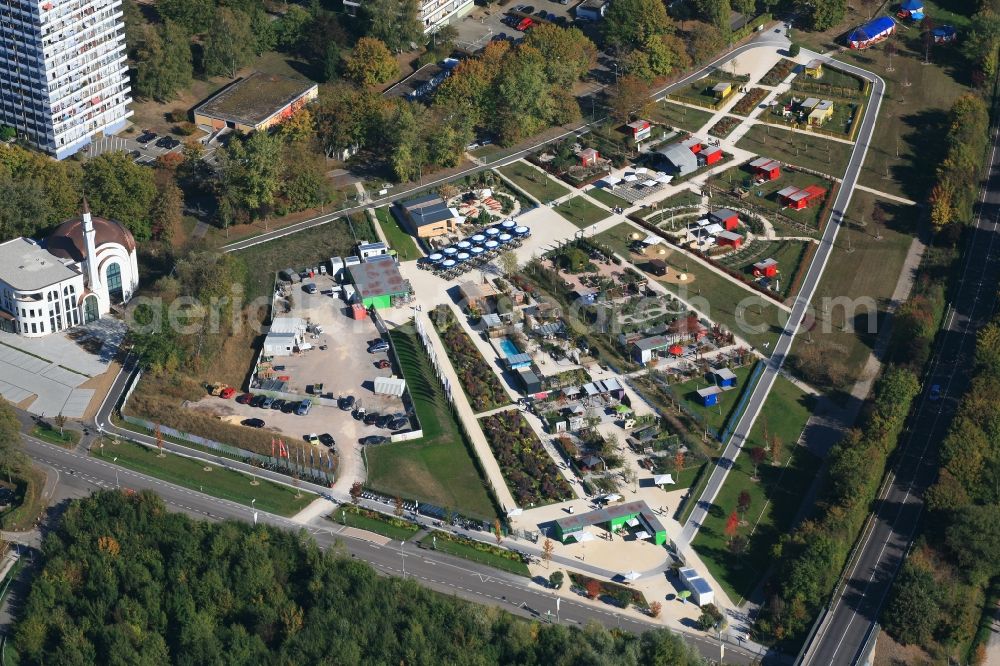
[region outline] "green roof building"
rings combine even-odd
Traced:
[[[616,532],[633,521],[642,527],[656,545],[664,545],[668,539],[666,529],[645,501],[634,501],[591,511],[583,514],[568,516],[555,521],[555,536],[563,543],[583,532],[584,528],[594,525],[599,525],[612,532]]]
[[[351,282],[355,287],[357,294],[357,298],[366,308],[385,309],[393,306],[393,299],[408,298],[411,292],[410,285],[401,275],[395,261],[387,254],[347,268]]]

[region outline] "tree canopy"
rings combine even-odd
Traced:
[[[666,630],[654,630],[638,636],[592,626],[576,629],[518,619],[497,608],[479,606],[431,591],[412,581],[378,576],[371,567],[336,550],[324,553],[303,533],[233,522],[209,523],[168,512],[159,497],[147,492],[134,495],[107,491],[71,503],[43,545],[43,560],[14,631],[22,664],[216,664],[307,663],[380,664],[509,663],[555,666],[591,663],[689,665],[702,663],[690,647]]]
[[[399,74],[399,66],[386,44],[375,38],[365,37],[358,40],[351,54],[345,59],[344,70],[346,77],[362,85],[373,85],[385,83]]]
[[[659,0],[616,0],[609,6],[603,21],[605,38],[610,45],[622,49],[636,48],[643,44],[648,37],[666,34],[674,29],[674,23],[667,14],[665,4]]]
[[[130,156],[122,152],[104,153],[84,164],[84,188],[91,207],[95,214],[118,221],[125,225],[137,240],[146,240],[152,236],[151,215],[152,204],[157,194],[153,171],[147,167],[135,163]]]

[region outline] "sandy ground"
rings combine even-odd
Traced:
[[[93,377],[82,384],[78,388],[93,389],[94,393],[86,409],[82,418],[84,421],[93,419],[111,388],[115,380],[118,376],[121,370],[120,364],[116,361],[112,361],[106,372],[99,376]]]

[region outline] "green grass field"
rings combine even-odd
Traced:
[[[853,145],[805,134],[793,132],[777,127],[759,124],[754,126],[736,143],[737,147],[786,163],[797,165],[836,177],[842,177],[846,169]]]
[[[609,208],[620,207],[627,208],[633,205],[626,200],[616,195],[604,188],[598,187],[594,187],[585,191],[587,195],[609,207]]]
[[[37,425],[32,429],[30,434],[38,439],[67,448],[74,448],[79,442],[81,437],[81,433],[77,431],[65,428],[61,435],[56,426],[47,425]]]
[[[246,299],[250,300],[270,295],[274,287],[275,272],[285,268],[301,269],[306,266],[314,266],[335,256],[344,256],[353,253],[354,247],[360,240],[374,241],[378,238],[366,215],[356,215],[349,221],[345,218],[340,218],[326,224],[275,239],[234,253],[245,262],[248,267]]]
[[[664,101],[654,105],[649,116],[649,120],[664,124],[690,132],[698,132],[711,118],[713,113],[706,110],[696,109]]]
[[[314,494],[302,491],[297,494],[295,489],[263,480],[256,486],[251,485],[252,478],[244,474],[212,465],[207,465],[212,471],[205,471],[205,463],[169,453],[161,459],[155,450],[124,440],[109,443],[101,449],[101,455],[91,455],[147,475],[219,498],[250,506],[253,499],[255,508],[282,516],[294,515],[316,498]],[[127,480],[121,483],[122,487],[128,487]]]
[[[582,196],[575,196],[559,204],[552,209],[579,228],[585,228],[610,216],[610,213],[604,209],[595,205]]]
[[[570,190],[559,183],[554,179],[526,162],[518,161],[497,170],[511,180],[520,188],[543,203],[547,203],[562,196],[569,194]]]
[[[729,473],[692,545],[712,574],[736,604],[750,595],[772,561],[771,547],[789,527],[820,465],[820,460],[805,448],[795,445],[811,412],[811,399],[787,380],[779,376],[743,449]],[[738,534],[749,539],[745,552],[738,556],[730,551],[725,530],[727,518],[737,507],[738,495],[745,490],[750,494],[751,504],[744,518],[748,525],[738,527]],[[753,479],[753,465],[747,450],[764,445],[765,428],[770,437],[778,437],[782,441],[781,465],[772,465],[769,457],[758,469],[758,479]]]
[[[735,408],[752,369],[752,365],[734,369],[737,379],[736,388],[727,390],[720,396],[718,405],[707,407],[703,406],[697,399],[696,391],[715,384],[703,375],[680,383],[674,384],[672,388],[687,410],[694,413],[708,426],[719,432]]]
[[[376,208],[375,213],[381,228],[391,248],[397,251],[399,261],[405,261],[414,260],[420,258],[422,254],[417,247],[413,237],[404,230],[394,215],[386,208]]]
[[[665,287],[706,314],[711,319],[737,334],[755,346],[760,346],[767,342],[774,343],[787,320],[787,313],[770,300],[738,282],[720,275],[687,256],[680,250],[669,248],[666,255],[659,257],[667,263],[670,273],[686,273],[689,277],[687,282],[678,284],[660,280]],[[637,232],[635,228],[625,222],[594,236],[596,240],[641,266],[644,260],[629,251],[630,235]]]
[[[773,257],[778,263],[779,271],[778,284],[778,292],[782,297],[787,298],[793,285],[794,277],[798,271],[810,242],[797,240],[755,240],[743,247],[740,252],[719,258],[719,263],[740,273],[749,281],[753,281],[752,268],[755,263]]]
[[[526,577],[530,577],[530,572],[524,563],[487,551],[481,550],[471,545],[450,540],[434,534],[428,534],[420,542],[425,548],[433,548],[438,551],[490,566],[507,572]]]
[[[411,525],[404,527],[393,524],[385,520],[374,518],[343,508],[337,508],[328,518],[339,524],[375,533],[394,540],[405,541],[421,530],[417,525]]]
[[[465,444],[442,388],[414,331],[408,326],[390,332],[424,436],[420,439],[367,448],[368,485],[390,495],[414,499],[457,511],[466,515],[487,519],[495,518],[495,511],[469,450]]]

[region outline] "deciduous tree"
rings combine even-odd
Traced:
[[[764,460],[766,453],[762,447],[756,446],[749,449],[748,453],[754,468],[753,476],[755,480],[758,476],[758,467]]]
[[[255,55],[256,39],[251,30],[250,17],[242,11],[221,7],[216,10],[212,25],[205,38],[204,45],[204,70],[211,75],[225,75],[235,79],[238,70],[247,65]]]
[[[161,102],[174,98],[179,90],[186,88],[190,84],[192,77],[192,59],[189,35],[181,25],[167,19],[161,26],[157,27],[148,24],[143,31],[144,40],[137,46],[135,88],[137,95],[152,98]]]
[[[84,166],[84,186],[90,206],[95,214],[116,220],[125,225],[137,240],[145,240],[151,238],[151,223],[150,212],[157,193],[152,170],[136,163],[122,151],[103,154],[86,162]]]
[[[346,77],[362,85],[375,85],[387,82],[399,74],[399,66],[392,54],[383,42],[375,38],[363,37],[356,43],[352,52],[345,60],[344,69]]]
[[[608,43],[619,49],[637,48],[651,35],[663,35],[673,30],[674,26],[666,11],[664,3],[657,0],[616,0],[609,7],[603,21],[605,36]]]
[[[733,538],[737,533],[739,522],[739,517],[737,511],[733,510],[727,518],[724,530],[729,542],[731,542]]]
[[[422,43],[426,40],[419,18],[420,11],[418,0],[370,0],[363,5],[363,16],[368,24],[366,35],[379,40],[394,52],[409,50],[411,43]]]

